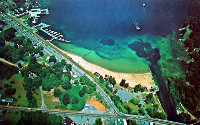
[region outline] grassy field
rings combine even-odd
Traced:
[[[34,98],[35,96],[37,100],[37,105],[39,109],[42,105],[42,103],[40,90],[38,87],[38,90],[37,88],[33,94]]]
[[[126,106],[127,105],[135,110],[139,110],[141,108],[137,107],[139,106],[129,102],[124,105]]]
[[[146,104],[145,102],[144,105],[145,109],[152,107],[153,107],[152,103]]]
[[[0,80],[0,82],[3,88],[3,90],[0,90],[1,94],[2,92],[3,97],[7,97],[8,96],[4,94],[4,92],[6,88],[3,86],[6,84],[12,85],[12,88],[16,88],[16,93],[11,97],[15,98],[13,104],[13,105],[20,106],[28,106],[28,102],[26,96],[26,91],[24,89],[23,84],[24,80],[22,76],[20,75],[22,74],[17,74],[13,75],[9,80]],[[12,81],[16,82],[13,84],[9,83]]]
[[[28,103],[26,95],[26,91],[24,89],[23,84],[24,80],[22,76],[20,75],[22,74],[18,74],[14,75],[11,79],[13,81],[15,81],[15,84],[11,85],[14,87],[12,88],[16,88],[16,92],[14,96],[13,97],[17,99],[19,100],[13,103],[16,105],[23,106],[28,106]],[[20,96],[21,96],[21,98],[17,97]]]
[[[59,98],[54,96],[54,90],[53,90],[49,92],[48,91],[44,91],[44,96],[45,104],[47,107],[47,108],[51,109],[55,109],[55,107],[59,105],[60,107],[61,103],[59,99]]]

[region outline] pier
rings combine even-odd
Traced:
[[[41,28],[39,29],[48,35],[52,37],[52,39],[50,41],[56,40],[64,42],[69,43],[72,41],[70,40],[66,40],[62,37],[65,37],[60,33],[49,29],[45,29]]]

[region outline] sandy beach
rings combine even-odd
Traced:
[[[151,74],[149,73],[138,74],[132,73],[121,73],[110,71],[104,68],[99,66],[86,61],[86,60],[83,59],[83,58],[71,53],[64,51],[63,52],[65,53],[70,57],[76,62],[87,70],[93,73],[97,72],[103,76],[107,75],[115,77],[117,83],[121,83],[119,82],[123,79],[125,79],[128,84],[129,82],[129,86],[133,87],[138,84],[142,84],[141,85],[149,87],[154,85],[153,82],[152,77],[151,79]]]
[[[129,82],[129,86],[133,87],[138,84],[142,84],[140,85],[148,87],[154,86],[153,79],[152,81],[151,74],[149,73],[144,73],[140,74],[132,73],[124,73],[114,72],[104,68],[95,64],[93,64],[85,60],[81,57],[71,53],[67,52],[63,50],[62,51],[70,57],[81,66],[85,68],[87,70],[93,73],[97,72],[103,76],[107,75],[115,77],[117,83],[121,83],[119,82],[123,79],[125,79],[128,84]]]
[[[85,68],[87,70],[93,73],[97,72],[103,76],[107,75],[115,77],[117,84],[119,84],[122,79],[125,79],[127,84],[128,82],[129,84],[129,86],[133,87],[138,84],[140,84],[149,88],[149,87],[154,86],[154,83],[152,79],[150,71],[149,73],[140,73],[142,74],[134,73],[126,73],[114,72],[104,68],[98,65],[94,64],[91,63],[85,60],[81,57],[76,55],[63,50],[57,47],[51,43],[49,42],[52,45],[57,48],[64,53],[70,57],[81,66]]]

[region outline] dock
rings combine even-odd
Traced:
[[[66,40],[62,37],[65,37],[60,33],[46,28],[46,29],[41,28],[39,29],[48,35],[52,37],[52,39],[50,41],[56,40],[68,43],[73,42],[70,40]]]

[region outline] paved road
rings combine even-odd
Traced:
[[[124,114],[120,112],[119,111],[110,98],[99,85],[95,82],[93,78],[82,70],[75,65],[70,62],[69,62],[72,66],[72,71],[73,71],[77,74],[81,76],[84,75],[86,76],[97,85],[97,90],[108,103],[110,106],[114,111],[117,115],[113,116],[119,118],[135,119],[140,120],[141,120],[145,121],[158,123],[165,124],[182,124],[180,123],[179,123],[171,121],[160,119],[146,118],[143,116],[134,115]],[[43,39],[37,34],[32,31],[31,28],[28,27],[24,24],[18,19],[13,17],[13,16],[9,14],[5,15],[6,14],[1,14],[0,16],[4,16],[4,19],[16,29],[20,32],[25,36],[29,38],[32,42],[39,43],[43,43],[40,45],[48,44],[52,44]],[[60,58],[55,55],[60,55],[59,53],[55,52],[56,51],[52,49],[54,53],[52,54],[54,55],[58,58]],[[94,116],[98,116],[100,117],[104,115],[96,115]],[[49,112],[51,111],[44,110],[44,112]],[[57,111],[58,113],[62,113],[61,111]],[[52,111],[52,113],[57,113],[54,111]],[[106,113],[105,116],[107,115],[108,116]],[[45,47],[44,45],[43,47]],[[37,108],[36,110],[38,110]]]
[[[71,116],[81,116],[98,117],[107,118],[111,118],[122,119],[120,118],[126,119],[130,119],[144,121],[152,122],[160,124],[171,125],[177,125],[182,123],[176,123],[178,122],[171,123],[171,122],[166,120],[156,119],[151,118],[147,119],[140,117],[138,117],[134,115],[127,115],[121,116],[117,115],[103,114],[91,114],[79,112],[75,112],[63,111],[47,110],[39,109],[35,108],[19,107],[11,106],[7,106],[0,105],[1,106],[2,106],[2,109],[6,110],[25,111],[39,111],[46,112],[52,114],[62,115]]]
[[[44,97],[43,93],[42,86],[38,87],[40,88],[41,97],[42,103],[41,109],[45,110],[49,110],[48,109],[45,104]]]

